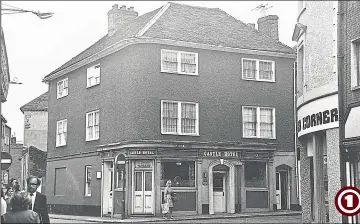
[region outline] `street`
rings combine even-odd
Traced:
[[[57,223],[55,224],[60,223],[58,224],[63,223],[95,223],[93,222],[85,221],[75,220],[59,219],[50,219],[50,223]]]
[[[297,216],[272,216],[262,217],[242,218],[221,219],[215,219],[195,220],[189,220],[171,221],[171,223],[301,223],[301,215]],[[159,223],[164,223],[164,221],[162,222],[156,222]],[[150,222],[153,223],[155,222]]]

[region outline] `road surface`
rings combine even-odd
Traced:
[[[82,221],[74,220],[58,219],[50,219],[50,223],[52,224],[69,223],[90,223],[94,224],[95,222]]]

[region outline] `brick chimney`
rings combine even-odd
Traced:
[[[12,145],[16,144],[16,138],[14,135],[12,138],[11,136],[10,144]]]
[[[124,5],[119,8],[117,3],[113,5],[111,10],[108,13],[108,35],[110,36],[115,33],[116,30],[121,26],[137,18],[138,14],[135,10],[134,12],[134,7],[129,7],[131,8],[126,9],[126,6]]]
[[[258,24],[258,31],[263,33],[276,40],[279,40],[278,23],[278,16],[274,15],[270,15],[263,17],[259,18],[257,22]]]
[[[248,23],[247,25],[252,28],[255,29],[256,29],[255,26],[255,24],[253,23]]]

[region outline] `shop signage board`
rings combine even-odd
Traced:
[[[229,151],[211,150],[205,150],[202,152],[202,156],[205,157],[214,157],[218,158],[222,157],[227,158],[241,158],[241,152],[237,151]]]
[[[154,150],[129,150],[129,155],[133,156],[136,155],[144,155],[142,156],[149,155],[156,155],[156,151]]]
[[[336,93],[335,95],[327,96],[304,105],[299,108],[297,112],[297,127],[298,137],[307,134],[322,130],[324,130],[339,127],[338,96]]]

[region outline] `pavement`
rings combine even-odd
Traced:
[[[178,216],[174,215],[174,219],[165,219],[161,217],[132,217],[125,219],[106,217],[77,216],[70,215],[50,214],[49,215],[51,219],[72,220],[103,223],[123,223],[156,222],[182,221],[194,220],[218,219],[244,218],[261,217],[265,219],[268,217],[281,216],[279,217],[290,216],[297,216],[301,215],[301,211],[278,211],[274,212],[250,213],[231,214],[227,214],[203,215],[187,215],[189,216],[182,215]]]

